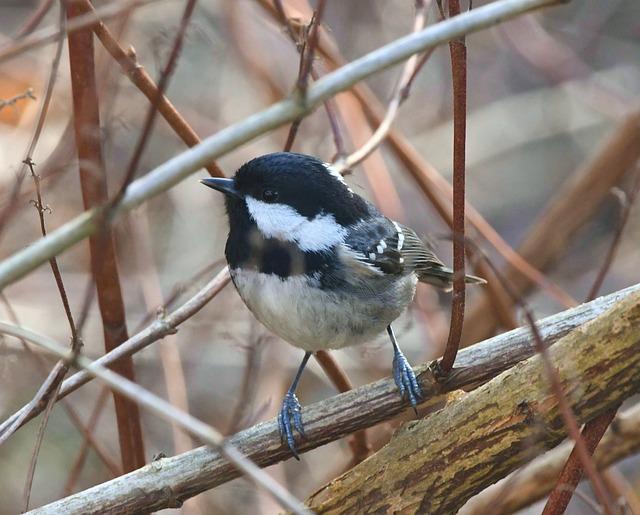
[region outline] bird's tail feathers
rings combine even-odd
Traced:
[[[417,271],[419,281],[435,286],[444,290],[445,291],[449,291],[452,289],[454,273],[451,269],[444,267],[430,267],[423,270]],[[465,275],[465,282],[468,284],[486,284],[486,279],[471,275]]]

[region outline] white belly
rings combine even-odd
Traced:
[[[386,288],[379,296],[373,295],[362,296],[346,293],[341,294],[313,287],[305,277],[299,276],[283,279],[273,275],[250,270],[235,269],[230,272],[235,286],[244,302],[260,322],[277,335],[293,345],[308,351],[339,348],[369,341],[383,331],[397,317],[412,300],[417,280],[414,275],[404,277],[392,288]]]

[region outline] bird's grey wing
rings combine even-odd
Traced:
[[[430,268],[444,266],[427,245],[409,228],[384,217],[379,217],[373,220],[362,221],[348,228],[344,253],[348,259],[356,260],[358,265],[381,273],[395,275],[421,271]]]
[[[450,289],[452,280],[452,271],[443,264],[427,243],[420,239],[412,229],[383,217],[371,221],[361,222],[349,228],[346,240],[348,244],[343,245],[341,254],[343,263],[356,268],[358,272],[373,275],[391,276],[415,273],[420,281],[425,282],[444,289]]]

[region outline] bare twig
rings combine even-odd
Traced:
[[[62,360],[56,364],[50,375],[53,380],[47,392],[39,402],[46,405],[37,435],[29,467],[23,495],[24,511],[28,510],[31,491],[39,452],[49,418],[51,413],[61,384],[69,369],[69,365]],[[56,258],[52,256],[50,264],[70,329],[71,335],[71,349],[74,354],[80,351],[82,344],[74,321],[65,287]],[[40,185],[40,179],[35,171],[33,162],[29,156],[25,161],[29,169],[35,184],[36,198],[34,205],[38,213],[42,236],[47,235],[44,213],[49,210],[49,206],[44,207]],[[64,20],[64,12],[61,8],[61,20]]]
[[[19,101],[27,99],[37,100],[35,96],[32,88],[29,88],[23,92],[12,97],[7,99],[0,99],[0,110],[8,106],[15,106]]]
[[[0,322],[0,332],[24,339],[45,349],[69,363],[82,368],[92,376],[98,378],[113,390],[142,406],[166,420],[178,423],[182,428],[208,445],[219,451],[223,455],[241,472],[245,474],[257,484],[266,489],[281,505],[297,514],[310,514],[307,509],[287,491],[273,480],[256,465],[243,455],[232,445],[224,440],[223,436],[213,428],[192,416],[173,407],[172,405],[131,381],[83,356],[70,353],[56,342],[49,338],[24,328]]]
[[[318,351],[313,355],[331,381],[337,388],[339,392],[343,393],[353,389],[353,385],[346,373],[331,353],[324,351]],[[368,442],[367,438],[367,434],[364,429],[353,434],[349,441],[353,453],[353,457],[351,465],[355,465],[368,457],[371,452],[371,446]]]
[[[544,508],[543,515],[563,515],[571,499],[576,487],[583,475],[583,466],[581,456],[576,446],[569,457]],[[587,297],[587,302],[594,299],[597,295],[607,273],[611,266],[618,247],[631,210],[640,187],[640,170],[636,169],[637,177],[628,195],[620,194],[621,210],[619,220],[611,244],[594,283]],[[616,408],[602,414],[586,424],[582,431],[582,437],[586,443],[587,451],[591,456],[614,418],[618,408]]]
[[[104,23],[100,22],[94,25],[92,29],[104,47],[120,66],[123,72],[131,81],[146,97],[153,105],[157,105],[158,111],[181,139],[190,147],[200,144],[200,138],[176,109],[166,96],[162,94],[142,65],[137,60],[135,52],[132,47],[127,51],[121,47],[115,37]],[[206,168],[212,176],[223,177],[223,173],[215,163],[207,163]],[[79,6],[85,14],[96,12],[89,0],[82,0]]]
[[[64,488],[64,495],[66,496],[71,494],[82,470],[83,465],[88,454],[89,446],[89,440],[85,438],[82,442],[80,449],[72,466]],[[92,434],[97,425],[109,395],[109,388],[103,387],[100,393],[89,418],[86,428],[87,432]]]
[[[583,457],[577,445],[575,445],[548,499],[543,511],[543,515],[563,515],[575,491],[577,484],[581,479],[584,467]],[[581,440],[584,444],[586,451],[591,457],[615,416],[617,409],[613,409],[605,412],[587,423],[582,432]],[[605,512],[611,515],[615,514],[609,499],[609,506],[603,506]],[[603,483],[602,488],[606,493],[606,489]]]
[[[461,339],[464,319],[465,303],[465,164],[466,149],[467,71],[466,43],[463,37],[449,42],[451,58],[453,93],[453,203],[453,265],[454,273],[450,328],[445,350],[439,365],[440,371],[446,375],[452,369],[457,354]],[[449,17],[453,18],[461,14],[459,0],[448,0]]]
[[[147,112],[141,133],[135,146],[133,154],[130,160],[122,183],[117,193],[111,201],[111,206],[116,206],[122,198],[127,188],[134,177],[147,142],[151,134],[152,129],[159,110],[158,107],[163,98],[171,77],[177,64],[180,55],[185,34],[195,7],[197,0],[187,0],[181,19],[178,30],[175,36],[171,52],[163,69],[159,79],[156,93]]]
[[[31,14],[28,19],[24,22],[16,32],[13,39],[19,39],[31,33],[39,24],[53,6],[54,0],[41,0],[40,4],[37,7]]]
[[[369,140],[357,150],[343,159],[337,161],[334,166],[339,173],[344,173],[354,167],[368,157],[385,139],[398,112],[400,107],[409,97],[411,86],[418,73],[433,53],[434,49],[430,49],[421,56],[413,55],[405,64],[384,117]],[[426,23],[427,13],[430,2],[420,1],[416,2],[416,12],[413,29],[415,33],[423,30]]]
[[[614,515],[610,497],[596,468],[592,458],[593,451],[589,451],[589,446],[581,433],[580,428],[562,386],[558,373],[549,356],[548,350],[532,312],[528,305],[517,293],[502,274],[480,249],[476,247],[475,250],[483,257],[505,289],[523,312],[532,333],[537,353],[541,356],[547,376],[550,382],[550,387],[556,398],[561,415],[568,434],[575,442],[575,452],[580,464],[586,472],[592,484],[597,497],[606,515]],[[557,514],[564,513],[564,509],[560,512],[553,512]]]
[[[321,22],[326,2],[326,0],[319,0],[318,6],[312,17],[308,27],[305,32],[305,37],[300,41],[294,39],[297,48],[299,49],[300,57],[298,77],[296,83],[296,93],[304,100],[306,96],[308,80],[309,75],[314,74],[313,60],[318,39],[318,28]],[[284,151],[289,152],[293,145],[297,132],[302,120],[302,117],[292,122],[284,147]],[[291,27],[290,22],[285,13],[282,4],[280,0],[276,0],[275,3],[278,12],[281,16],[290,36],[295,37],[295,33]]]
[[[226,286],[230,280],[228,271],[226,267],[192,297],[176,310],[164,317],[158,318],[149,326],[95,362],[109,366],[126,356],[130,356],[151,344],[176,331],[176,327],[195,314]],[[58,400],[74,391],[91,380],[91,376],[85,372],[77,372],[63,383],[59,393]],[[38,407],[32,412],[26,406],[0,424],[0,441],[10,425],[15,424],[18,419],[22,419],[20,425],[29,420],[42,411],[42,407]]]
[[[637,167],[635,171],[636,175],[635,182],[632,186],[630,192],[626,194],[620,190],[617,196],[620,203],[620,211],[619,218],[613,238],[603,263],[588,295],[586,301],[592,300],[596,297],[609,270],[612,264],[623,233],[629,218],[629,215],[634,204],[637,196],[640,191],[640,168]]]
[[[91,446],[97,455],[114,477],[122,474],[120,467],[113,460],[108,453],[93,436],[91,432],[84,426],[80,418],[71,405],[65,398],[62,403],[70,419],[73,424],[84,438],[85,442]],[[23,347],[29,356],[33,358],[39,370],[46,380],[47,374],[45,359],[41,354],[33,352],[30,346],[23,340],[21,340]],[[16,325],[21,325],[16,312],[13,308],[4,294],[0,292],[0,298],[4,304],[10,320]],[[9,436],[6,431],[0,433],[0,441],[6,440]],[[40,413],[43,408],[39,408]]]
[[[100,135],[100,115],[95,73],[93,34],[89,28],[68,34],[68,40],[74,115],[74,127],[83,204],[87,210],[107,203],[107,186]],[[116,254],[109,225],[99,223],[99,233],[90,238],[91,271],[95,282],[103,329],[105,350],[110,351],[128,339],[125,313]],[[125,471],[130,471],[143,466],[145,462],[144,447],[139,412],[136,404],[114,393],[114,399],[122,463]],[[127,358],[114,365],[113,369],[133,382],[134,378],[133,360]],[[66,3],[66,11],[69,19],[82,16],[77,0]]]
[[[32,33],[17,41],[5,44],[0,46],[0,62],[16,56],[26,51],[34,48],[57,40],[65,35],[76,31],[81,30],[94,24],[99,20],[105,21],[109,19],[127,14],[130,10],[158,0],[124,0],[117,2],[113,2],[102,7],[93,14],[89,14],[79,17],[67,25],[65,30],[60,31],[59,27],[48,27]]]
[[[57,43],[55,54],[50,69],[45,92],[34,131],[32,136],[21,167],[18,173],[8,200],[6,205],[0,214],[0,236],[2,235],[15,208],[19,200],[20,189],[27,173],[27,165],[25,161],[28,159],[32,159],[46,120],[54,88],[57,78],[64,40],[62,36],[66,23],[66,18],[64,15],[64,11],[61,6],[59,23],[60,33]]]

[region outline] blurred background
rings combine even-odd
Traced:
[[[586,297],[603,262],[619,220],[621,193],[631,191],[634,166],[594,166],[594,160],[629,123],[640,128],[640,3],[636,0],[577,0],[468,36],[467,200],[509,245],[517,248],[537,231],[536,247],[525,254],[563,293],[581,303]],[[192,414],[226,433],[274,416],[303,354],[278,339],[255,321],[230,285],[173,335],[134,356],[136,379],[142,386],[189,409]],[[198,3],[167,95],[200,137],[206,137],[290,94],[298,74],[298,53],[266,0],[203,0]],[[223,267],[227,225],[221,197],[198,184],[204,170],[117,221],[114,231],[129,333],[133,334],[156,316],[159,307],[176,308]],[[112,398],[93,382],[67,398],[69,404],[85,424],[102,405],[93,433],[110,464],[90,449],[81,457],[83,438],[61,405],[54,409],[40,454],[30,504],[33,508],[118,475],[119,452]],[[57,46],[53,42],[0,62],[0,209],[8,203],[33,133]],[[41,180],[48,229],[52,230],[83,211],[72,127],[73,116],[67,48],[64,44],[48,116],[33,157]],[[393,127],[425,163],[450,181],[452,162],[452,104],[449,47],[438,48],[419,73]],[[385,143],[346,179],[356,192],[374,201],[385,213],[431,238],[442,260],[451,265],[450,229],[420,190],[396,148]],[[321,38],[349,61],[412,31],[415,9],[412,0],[328,0]],[[104,156],[111,195],[118,191],[150,104],[96,42]],[[141,64],[156,81],[171,49],[184,2],[160,0],[107,23],[124,48],[133,47]],[[0,320],[13,319],[66,344],[71,338],[50,268],[45,265],[1,292]],[[395,324],[400,344],[413,364],[440,357],[448,331],[451,296],[422,286],[412,308]],[[349,467],[353,454],[345,439],[267,469],[301,499]],[[0,416],[2,420],[31,399],[45,375],[17,340],[0,338]],[[38,425],[31,421],[0,448],[0,514],[22,511],[22,493]],[[242,478],[195,497],[182,508],[185,513],[277,513],[278,505]],[[3,259],[41,237],[32,178],[28,176],[20,188],[17,206],[2,232],[0,255]],[[364,346],[333,353],[356,386],[390,375],[392,352],[386,336]],[[633,208],[614,261],[599,293],[606,294],[638,282],[640,255],[640,208]],[[85,241],[58,257],[73,313],[82,311],[90,279],[88,246]],[[302,122],[293,150],[332,160],[337,153],[324,109],[319,108]],[[482,289],[468,290],[466,344],[506,329]],[[335,101],[347,152],[357,149],[373,131],[363,110],[352,94],[342,93]],[[176,435],[169,424],[142,411],[146,460],[161,453],[172,455],[193,446],[188,438]],[[136,175],[142,175],[186,148],[159,116]],[[283,149],[289,127],[280,128],[227,154],[217,162],[228,176],[252,156]],[[43,1],[4,0],[0,2],[0,44],[10,44]],[[311,362],[297,391],[303,405],[334,395],[335,389],[316,362]],[[104,351],[100,312],[93,301],[82,333],[86,355],[98,358]],[[566,309],[561,299],[538,287],[522,287],[538,318]],[[567,196],[569,216],[539,222],[584,173],[594,174],[585,196]],[[401,70],[398,66],[365,81],[384,106],[391,98]],[[285,0],[286,12],[304,26],[312,12],[306,0]],[[373,448],[383,445],[400,421],[396,419],[367,431]],[[631,458],[619,466],[627,481],[640,492],[640,462]],[[469,224],[469,232],[497,265],[504,266],[505,258]],[[56,1],[39,26],[57,27],[59,6]],[[640,140],[637,130],[617,152],[634,155]],[[322,54],[315,62],[321,76],[335,66]],[[585,505],[575,498],[568,513],[583,513]],[[520,325],[522,313],[512,306],[511,317]],[[437,21],[437,10],[430,6],[428,24]],[[605,183],[605,194],[594,193]]]

